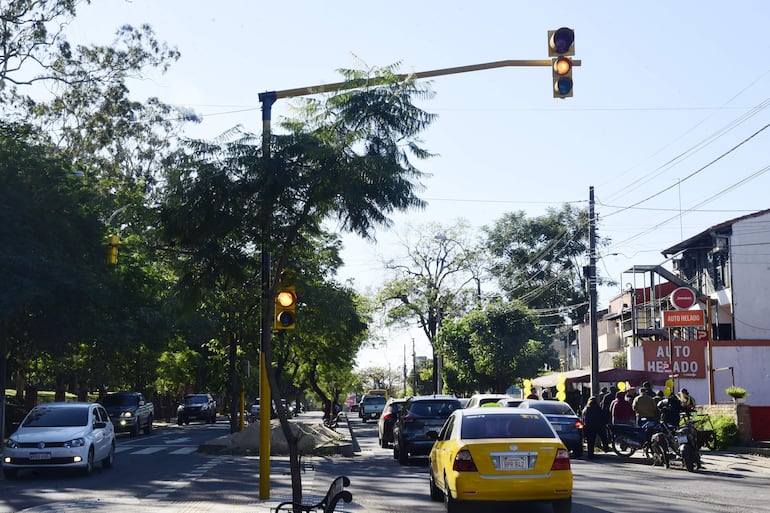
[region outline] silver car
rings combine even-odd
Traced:
[[[115,445],[115,434],[114,427],[105,408],[97,403],[72,402],[42,404],[35,407],[26,415],[16,432],[11,435],[6,442],[2,458],[3,473],[6,479],[14,479],[21,469],[74,469],[85,475],[90,474],[98,461],[105,468],[111,467],[114,461]]]

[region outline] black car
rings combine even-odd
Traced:
[[[378,437],[381,448],[387,448],[393,441],[393,428],[399,411],[406,400],[405,398],[391,398],[385,405],[382,411],[378,424]]]
[[[559,436],[562,441],[574,457],[580,457],[583,452],[583,424],[581,420],[571,407],[565,402],[546,400],[525,400],[520,403],[518,407],[523,408],[533,408],[542,412],[551,424]]]
[[[205,393],[203,394],[189,394],[185,396],[182,404],[180,404],[177,410],[177,421],[178,425],[187,424],[192,420],[201,420],[207,423],[216,423],[216,402],[210,394]]]
[[[428,455],[433,447],[434,441],[425,434],[429,431],[440,431],[446,420],[454,410],[461,408],[461,403],[456,397],[441,395],[433,395],[429,396],[417,396],[407,399],[399,412],[393,431],[393,457],[398,460],[400,464],[407,464],[411,456]]]

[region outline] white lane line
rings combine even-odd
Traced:
[[[195,446],[191,446],[189,447],[185,447],[171,451],[170,452],[169,454],[190,454],[197,451],[197,447]]]

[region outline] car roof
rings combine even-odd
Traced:
[[[460,401],[454,396],[450,395],[446,395],[434,394],[436,395],[413,396],[408,398],[409,401],[438,400],[451,400]]]
[[[41,403],[35,406],[35,408],[74,408],[88,408],[92,405],[97,405],[97,403],[79,402],[53,402],[49,403]]]
[[[486,415],[522,415],[526,414],[543,416],[543,413],[533,408],[505,408],[501,407],[497,408],[483,407],[473,407],[471,408],[467,408],[456,410],[452,414],[462,416],[477,415],[481,414]]]
[[[568,403],[559,401],[543,400],[524,400],[520,405],[524,405],[531,408],[537,409],[541,407],[545,410],[549,410],[544,413],[554,414],[558,414],[552,411],[555,409],[567,407],[572,413],[570,414],[577,415],[572,408]],[[569,413],[558,413],[564,415]]]

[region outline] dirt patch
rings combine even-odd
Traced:
[[[300,454],[314,454],[334,452],[336,447],[344,438],[340,433],[329,428],[320,423],[311,423],[299,421],[290,421],[290,428],[295,435],[299,437],[298,445]],[[260,451],[260,436],[259,421],[249,425],[242,431],[214,439],[199,447],[198,451],[215,454],[257,455]],[[288,445],[278,420],[272,420],[270,430],[270,455],[288,455]]]

